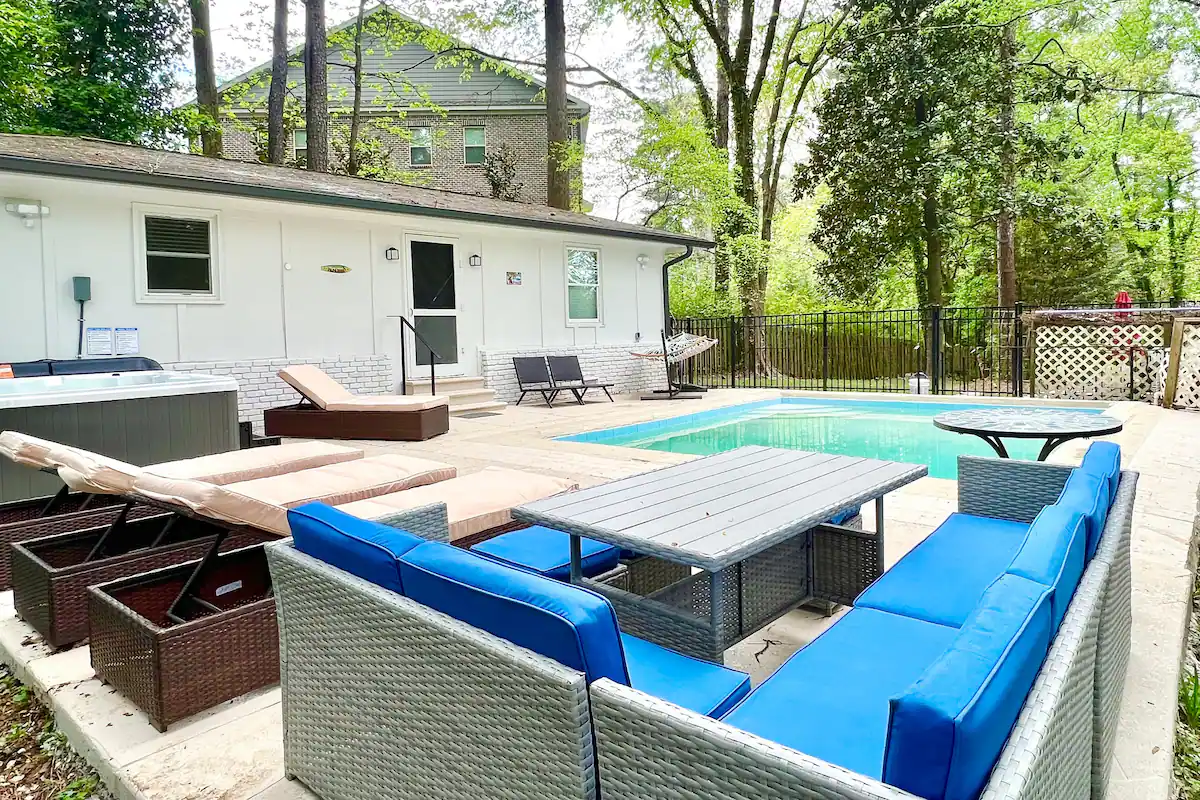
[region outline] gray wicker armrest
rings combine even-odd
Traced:
[[[1011,459],[982,458],[971,456],[960,456],[958,460],[958,510],[963,513],[1031,523],[1044,506],[1055,503],[1071,471],[1069,466]]]
[[[447,508],[444,503],[435,503],[379,518],[374,521],[391,527],[398,528],[432,541],[450,542],[450,532]]]

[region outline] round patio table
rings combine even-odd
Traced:
[[[934,417],[934,425],[943,430],[978,436],[990,445],[1000,458],[1010,458],[1002,439],[1046,439],[1037,460],[1044,461],[1056,447],[1070,440],[1108,435],[1122,431],[1124,423],[1107,415],[1062,409],[985,408],[945,412]]]

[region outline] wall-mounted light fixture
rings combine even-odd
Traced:
[[[469,255],[468,260],[469,265],[474,268],[481,268],[482,264],[482,257],[479,253],[476,253]]]
[[[389,261],[395,261],[399,260],[400,256],[398,249],[394,247],[388,247],[385,251],[385,259]]]
[[[50,209],[36,201],[10,198],[5,198],[5,210],[21,219],[26,228],[33,228],[35,221],[50,214]]]
[[[636,258],[638,264],[641,269],[645,269],[649,261],[649,257],[645,254],[639,254]]]

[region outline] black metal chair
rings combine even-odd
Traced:
[[[550,373],[545,357],[512,357],[519,388],[521,394],[517,401],[516,405],[520,405],[527,393],[534,392],[540,393],[547,406],[551,407],[560,390],[555,385]]]
[[[550,375],[554,386],[558,391],[570,391],[575,397],[578,404],[583,404],[587,389],[601,389],[612,403],[613,399],[609,391],[615,384],[586,379],[583,375],[580,363],[577,356],[551,356],[547,357]]]

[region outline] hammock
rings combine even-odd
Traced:
[[[677,364],[695,356],[709,349],[718,344],[718,340],[712,338],[686,333],[679,333],[664,341],[664,346],[642,351],[631,351],[631,355],[636,357],[660,360],[664,358],[664,347],[668,364]]]

